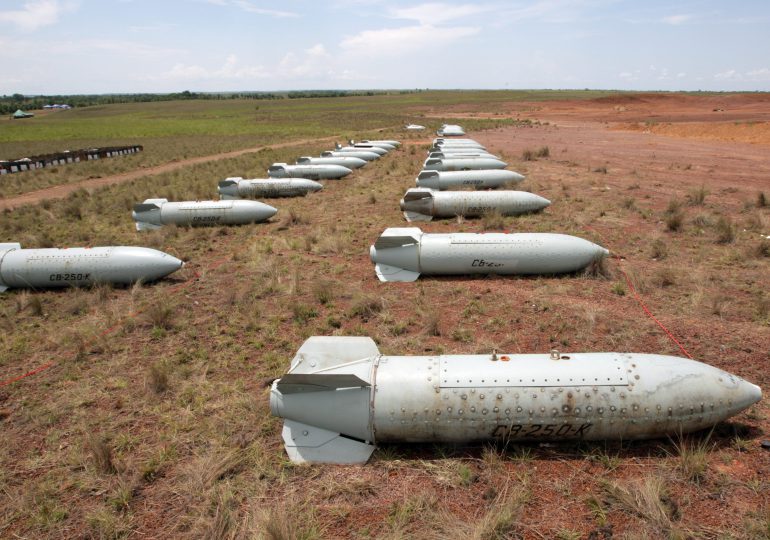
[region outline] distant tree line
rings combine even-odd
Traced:
[[[421,90],[375,91],[316,90],[276,92],[240,92],[214,93],[192,92],[187,90],[179,93],[157,94],[144,93],[140,94],[65,95],[44,95],[26,96],[18,93],[8,96],[4,95],[0,96],[0,115],[11,114],[19,109],[26,110],[42,109],[44,105],[53,104],[66,104],[72,107],[84,107],[98,105],[122,103],[188,100],[216,100],[239,99],[268,100],[308,98],[331,98],[338,97],[383,95],[393,93],[401,94],[417,92]]]

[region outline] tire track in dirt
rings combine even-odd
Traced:
[[[319,139],[306,139],[289,141],[280,143],[191,158],[109,176],[84,180],[37,190],[0,200],[0,210],[11,210],[21,206],[39,203],[44,200],[61,199],[81,188],[92,189],[123,183],[147,176],[151,176],[169,172],[193,165],[237,157],[245,154],[254,153],[270,148],[283,148],[338,139],[340,136],[331,136]]]

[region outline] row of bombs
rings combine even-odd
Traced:
[[[151,248],[135,246],[116,246],[61,248],[22,249],[18,242],[0,243],[0,293],[10,288],[43,288],[91,285],[97,283],[108,283],[121,285],[158,280],[182,268],[184,262],[169,254]],[[265,197],[303,195],[307,193],[303,186],[310,186],[310,191],[317,191],[324,186],[310,179],[339,179],[401,145],[398,141],[364,141],[357,143],[351,142],[345,147],[338,145],[334,151],[324,153],[318,158],[300,157],[295,165],[275,163],[268,168],[268,179],[252,181],[267,188],[251,191]],[[226,225],[245,224],[266,221],[276,214],[277,209],[261,202],[244,200],[228,200],[230,181],[220,182],[220,201],[198,201],[170,202],[166,199],[148,199],[134,206],[132,216],[139,231],[157,229],[166,224],[187,225]],[[304,188],[295,189],[298,184]]]
[[[738,413],[762,399],[762,389],[730,373],[690,359],[655,354],[596,352],[563,354],[555,350],[547,354],[507,354],[419,356],[383,356],[369,337],[318,336],[309,338],[297,352],[286,373],[272,384],[269,400],[272,414],[283,420],[282,437],[287,455],[293,462],[364,464],[380,442],[434,443],[441,442],[464,443],[488,439],[510,441],[621,440],[666,437],[707,428]],[[413,281],[421,273],[554,273],[575,270],[608,253],[605,249],[580,238],[555,234],[424,234],[417,228],[388,228],[370,250],[381,281]],[[547,206],[547,200],[526,192],[442,192],[420,187],[408,191],[401,203],[407,221],[424,220],[445,215],[473,215],[491,209],[510,215]],[[435,190],[458,185],[493,187],[515,179],[491,178],[506,170],[423,171],[417,182],[428,177],[438,181]],[[455,159],[497,159],[471,155],[470,143],[442,144],[444,153],[466,154]],[[432,166],[430,155],[425,166]]]
[[[517,275],[552,274],[575,272],[608,255],[608,250],[587,240],[570,235],[546,233],[467,233],[427,234],[415,227],[393,227],[385,230],[369,250],[378,280],[385,282],[412,282],[422,275],[459,275],[482,274]],[[401,208],[407,221],[428,221],[435,217],[475,217],[494,210],[503,215],[514,215],[542,210],[551,203],[547,199],[528,192],[504,190],[494,191],[440,191],[452,187],[498,188],[512,182],[520,182],[525,178],[516,172],[505,170],[506,163],[490,153],[479,143],[471,139],[435,139],[417,179],[418,188],[408,190],[401,201]]]

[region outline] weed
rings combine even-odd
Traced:
[[[609,173],[608,172],[608,170],[606,166],[603,166],[595,168],[593,172],[605,174]]]
[[[278,230],[285,230],[292,226],[304,224],[306,223],[306,220],[299,215],[294,208],[290,208],[287,214],[283,217],[278,226]]]
[[[424,314],[425,333],[429,336],[441,336],[440,323],[440,312],[437,310],[432,310]]]
[[[310,306],[300,303],[294,303],[292,306],[292,317],[294,321],[299,324],[306,324],[311,319],[317,317],[318,313],[314,307]]]
[[[88,436],[86,444],[97,471],[103,474],[114,474],[117,470],[112,458],[112,448],[109,439],[102,435],[93,434]]]
[[[454,330],[451,335],[452,339],[455,341],[463,343],[468,343],[472,342],[474,338],[473,334],[470,330],[465,328],[459,327]]]
[[[154,393],[159,395],[164,393],[168,390],[169,384],[169,369],[167,364],[163,363],[156,363],[151,366],[148,373],[148,384],[150,388]]]
[[[374,191],[371,191],[368,198],[368,203],[371,204],[376,204],[377,198],[376,200],[376,195]]]
[[[607,257],[602,255],[594,258],[584,271],[584,276],[589,278],[600,279],[611,279],[612,273],[607,262]]]
[[[768,198],[765,194],[764,192],[760,192],[757,194],[756,205],[759,208],[763,208],[768,206]]]
[[[711,298],[710,309],[710,313],[717,316],[722,317],[725,311],[729,304],[729,298],[721,294],[717,294]]]
[[[668,254],[667,244],[660,238],[656,238],[651,244],[651,258],[657,260],[661,260],[666,258]]]
[[[626,209],[631,210],[635,208],[635,199],[631,197],[624,199],[622,203],[621,202],[622,207]]]
[[[354,301],[349,313],[351,317],[358,317],[365,322],[384,309],[384,302],[381,297],[367,296],[363,296]]]
[[[714,445],[710,443],[711,431],[708,435],[697,440],[693,437],[687,438],[680,434],[677,440],[672,442],[677,455],[679,459],[678,468],[684,478],[697,484],[701,483],[705,477],[708,467],[708,455],[710,450]]]
[[[535,156],[539,158],[546,158],[550,157],[550,151],[548,146],[544,146],[542,147],[541,147],[535,152]]]
[[[316,300],[322,305],[327,305],[335,298],[334,290],[334,285],[331,281],[325,280],[321,280],[313,283],[312,292]]]
[[[662,532],[671,530],[673,513],[664,480],[657,476],[646,476],[639,479],[624,483],[610,481],[605,483],[603,487],[608,500],[627,512],[638,516]]]
[[[705,187],[705,185],[701,185],[701,187],[696,189],[691,190],[687,196],[688,200],[688,204],[692,206],[701,206],[703,205],[708,194],[708,191]]]
[[[533,161],[536,159],[535,154],[535,152],[529,149],[525,149],[522,153],[522,160],[525,161]]]
[[[626,288],[624,284],[619,281],[614,283],[613,284],[611,288],[611,292],[619,296],[625,296],[626,292]]]
[[[756,245],[752,251],[751,254],[757,258],[765,258],[770,257],[770,242],[767,238],[763,238]]]
[[[147,307],[144,312],[144,316],[153,328],[157,328],[165,330],[171,330],[174,326],[173,321],[173,317],[175,310],[175,306],[166,302],[156,302]]]
[[[663,288],[671,286],[675,284],[677,280],[677,275],[675,270],[671,267],[665,267],[656,271],[653,275],[651,280],[653,284],[657,285],[659,287]]]
[[[664,221],[669,231],[676,232],[681,230],[685,219],[685,215],[679,200],[675,199],[671,199],[664,214]]]
[[[300,501],[295,499],[276,501],[267,507],[262,517],[262,536],[267,540],[309,540],[324,537],[323,529],[319,521],[313,504],[309,501]]]
[[[504,217],[499,210],[488,210],[483,213],[481,217],[481,223],[483,230],[503,230],[505,227],[505,221]]]
[[[730,219],[724,216],[720,216],[715,226],[716,232],[717,233],[716,242],[720,244],[726,244],[734,242],[736,233],[734,224]]]

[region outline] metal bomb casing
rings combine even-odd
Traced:
[[[389,145],[395,148],[401,147],[401,142],[396,140],[367,140],[369,139],[360,141],[361,143],[374,145],[381,144]]]
[[[443,124],[439,130],[435,133],[441,137],[461,136],[466,134],[462,127],[458,125],[448,124]]]
[[[549,200],[534,194],[522,191],[436,191],[426,188],[410,188],[400,202],[400,208],[407,221],[431,221],[433,217],[440,218],[448,218],[457,216],[476,217],[488,212],[496,211],[507,216],[539,211],[550,205]]]
[[[291,165],[284,163],[275,163],[268,168],[268,176],[272,178],[305,178],[314,180],[323,179],[336,179],[341,178],[351,173],[351,169],[340,165],[324,164],[303,164]]]
[[[175,257],[160,251],[146,247],[116,246],[85,248],[56,248],[22,249],[19,243],[0,243],[0,293],[10,287],[19,288],[39,288],[77,286],[84,286],[99,283],[128,284],[138,282],[147,282],[157,280],[183,267],[183,262]]]
[[[327,151],[322,152],[321,156],[322,158],[329,157],[346,157],[346,156],[358,158],[367,161],[373,161],[380,158],[379,154],[361,149],[357,150],[349,150],[343,151],[339,150]]]
[[[340,165],[352,169],[356,169],[366,165],[367,161],[363,159],[351,156],[342,156],[336,157],[332,156],[324,157],[307,157],[303,156],[296,159],[296,164],[301,165],[317,164],[330,165]]]
[[[323,189],[323,185],[312,180],[301,178],[244,179],[240,177],[231,177],[219,182],[218,191],[221,200],[231,200],[245,197],[266,198],[272,198],[304,196],[310,193],[319,191]]]
[[[383,356],[369,337],[310,337],[297,352],[286,375],[273,383],[270,395],[271,413],[284,419],[282,438],[292,462],[365,463],[378,442],[470,442],[491,439],[516,441],[539,440],[589,440],[657,438],[704,429],[737,414],[762,398],[760,388],[734,375],[700,362],[678,357],[650,354],[603,352],[592,353],[510,354],[415,356]]]
[[[504,169],[508,164],[501,160],[493,158],[477,157],[467,157],[461,158],[446,158],[442,159],[436,158],[429,158],[424,161],[423,170],[449,171],[476,170]]]
[[[347,142],[350,146],[366,148],[369,147],[373,147],[380,148],[388,152],[396,149],[398,147],[390,142],[382,141],[362,141],[356,142],[351,140]]]
[[[370,258],[375,264],[376,275],[382,282],[414,282],[421,274],[436,275],[496,274],[501,275],[552,274],[573,272],[584,268],[596,260],[608,255],[609,251],[587,240],[570,235],[546,233],[467,233],[427,234],[416,228],[387,228],[370,249]]]
[[[371,152],[376,154],[380,157],[386,155],[388,151],[382,148],[370,145],[358,145],[342,146],[338,144],[336,147],[336,151],[343,152],[358,152],[362,151]]]
[[[499,156],[481,150],[477,151],[475,149],[467,150],[453,150],[452,149],[445,151],[442,150],[438,151],[430,151],[428,155],[428,159],[448,159],[471,158],[481,158],[500,159]]]
[[[198,226],[211,225],[227,225],[253,223],[267,220],[277,213],[277,209],[261,202],[240,200],[169,202],[163,198],[158,199],[147,199],[143,203],[135,204],[132,213],[138,231],[159,229],[163,225],[169,224]]]
[[[416,180],[416,186],[439,190],[444,190],[466,186],[474,187],[478,189],[497,188],[509,183],[520,182],[526,178],[517,172],[499,169],[485,170],[447,171],[422,170]]]

